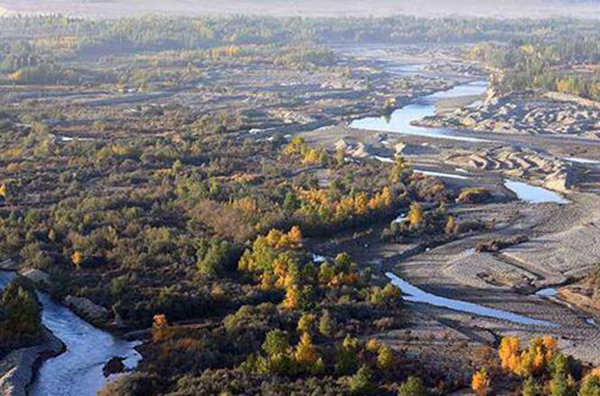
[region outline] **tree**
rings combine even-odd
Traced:
[[[511,372],[515,372],[520,365],[520,339],[517,337],[504,337],[501,341],[498,352],[501,361],[501,365],[504,370]]]
[[[376,388],[373,382],[373,375],[370,369],[366,366],[362,366],[349,380],[349,387],[351,394],[356,395],[368,395],[374,392]]]
[[[422,208],[420,204],[416,202],[413,202],[410,207],[410,210],[408,215],[408,219],[411,229],[417,229],[421,228],[424,224],[424,213]]]
[[[301,231],[299,227],[295,226],[293,226],[289,232],[288,235],[290,243],[295,247],[301,247],[302,243],[303,236]]]
[[[334,319],[333,319],[329,310],[325,310],[319,321],[319,332],[324,336],[329,337],[333,336],[335,329],[336,325]]]
[[[522,387],[521,394],[523,396],[535,396],[538,394],[538,390],[535,381],[534,381],[533,377],[529,377],[524,383]]]
[[[197,263],[197,267],[200,274],[207,277],[221,275],[228,266],[233,254],[230,244],[226,241],[220,241],[213,239],[207,249],[199,249],[198,254],[199,258]]]
[[[486,369],[482,369],[473,375],[471,386],[474,392],[479,396],[485,396],[488,394],[490,386],[490,381]]]
[[[393,350],[388,346],[384,344],[379,348],[377,360],[377,365],[379,369],[384,371],[390,369],[394,362],[395,358]]]
[[[296,285],[292,285],[286,289],[286,296],[281,306],[286,310],[291,311],[300,307],[302,302],[302,294],[299,287]]]
[[[83,262],[84,261],[82,253],[80,251],[76,251],[72,254],[71,259],[77,270],[79,270],[80,269]]]
[[[457,227],[455,220],[453,216],[449,216],[445,227],[445,233],[448,235],[452,235],[456,233]]]
[[[0,345],[13,343],[22,344],[26,344],[37,340],[40,334],[41,322],[40,306],[34,293],[28,290],[16,282],[11,282],[4,290],[0,296]]]
[[[299,332],[304,333],[311,334],[313,333],[316,319],[315,315],[311,313],[306,313],[301,316],[301,317],[298,322],[297,329]]]
[[[390,179],[392,183],[399,183],[404,182],[407,176],[410,172],[410,169],[406,161],[403,156],[397,154],[395,162],[390,174]]]
[[[278,355],[287,355],[290,351],[290,347],[287,334],[281,330],[278,329],[269,331],[267,334],[264,342],[262,345],[262,349],[266,352],[268,357],[272,358]]]
[[[374,338],[372,338],[368,340],[365,346],[366,350],[373,353],[377,353],[380,350],[381,346],[381,342],[378,340]]]
[[[401,385],[397,396],[427,396],[427,389],[420,378],[411,376]]]
[[[565,374],[560,374],[552,378],[550,389],[551,389],[551,396],[576,396],[575,385],[573,379],[564,375]]]
[[[595,375],[591,374],[584,379],[580,390],[578,396],[600,396],[600,376]]]
[[[162,342],[170,338],[172,334],[169,324],[165,315],[161,314],[156,314],[153,318],[152,334],[154,342]]]
[[[297,345],[294,357],[297,362],[307,368],[311,370],[314,366],[319,358],[317,351],[317,349],[312,342],[310,335],[307,333],[303,333],[301,337],[300,343]]]

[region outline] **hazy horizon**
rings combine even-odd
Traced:
[[[402,0],[375,0],[368,3],[357,0],[341,1],[324,6],[322,2],[311,0],[282,1],[274,0],[220,0],[216,5],[214,1],[202,0],[174,0],[169,2],[134,0],[14,0],[10,2],[0,1],[0,15],[9,15],[13,13],[38,14],[57,13],[80,17],[105,18],[133,17],[154,14],[175,16],[179,15],[194,16],[209,14],[231,15],[237,14],[282,16],[330,17],[339,16],[376,17],[400,15],[431,16],[478,16],[512,18],[539,18],[561,16],[596,18],[600,9],[600,2],[593,0],[584,1],[572,0],[533,0],[525,2],[516,0],[457,0],[453,1],[431,0],[406,1]]]

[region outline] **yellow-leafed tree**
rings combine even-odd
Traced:
[[[482,369],[474,374],[472,380],[471,386],[474,392],[479,396],[485,396],[489,393],[490,387],[490,380],[486,370]]]

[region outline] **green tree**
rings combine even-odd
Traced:
[[[600,396],[600,377],[596,375],[590,375],[584,379],[580,390],[577,396]]]
[[[427,396],[427,389],[420,378],[411,376],[401,385],[397,396]]]
[[[529,377],[524,383],[522,387],[521,392],[522,396],[536,396],[538,392],[537,387],[535,381],[533,377]]]
[[[332,336],[335,330],[336,324],[329,311],[330,310],[325,310],[319,321],[319,331],[323,336],[330,337]]]
[[[375,391],[376,387],[373,381],[373,373],[367,366],[363,366],[356,372],[357,373],[350,378],[348,383],[351,394],[363,396],[364,395],[370,395]]]
[[[379,348],[377,360],[377,365],[380,370],[387,370],[392,367],[395,358],[393,350],[387,345],[383,345]]]
[[[13,343],[22,344],[30,343],[38,339],[40,335],[41,326],[41,320],[40,307],[35,294],[14,281],[6,287],[1,296],[0,301],[0,345]]]
[[[395,161],[395,162],[390,174],[390,179],[392,183],[402,183],[406,181],[406,179],[410,174],[410,168],[406,160],[401,155],[397,155]]]
[[[290,351],[290,346],[287,333],[281,330],[277,329],[271,331],[267,333],[266,338],[262,346],[262,348],[266,353],[268,357],[274,357],[278,355],[287,355]]]

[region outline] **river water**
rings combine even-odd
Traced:
[[[418,99],[412,103],[394,111],[389,118],[383,117],[367,117],[353,121],[350,125],[352,128],[410,135],[415,135],[427,137],[470,142],[489,142],[489,140],[463,136],[458,136],[448,129],[438,128],[428,128],[411,125],[411,123],[436,114],[436,108],[435,103],[438,99],[466,96],[476,96],[483,95],[487,89],[487,82],[483,81],[479,81],[457,86],[449,90],[440,92]]]
[[[105,385],[107,381],[102,372],[102,368],[107,361],[116,356],[125,358],[124,364],[129,368],[134,368],[142,357],[134,348],[138,343],[121,340],[108,333],[93,326],[80,318],[67,308],[55,302],[47,294],[38,292],[38,297],[42,306],[42,322],[50,331],[66,345],[66,352],[54,358],[49,359],[43,362],[36,378],[29,391],[29,396],[92,396]],[[14,273],[0,272],[0,289],[4,288],[14,277]]]
[[[386,273],[387,276],[393,285],[399,288],[405,294],[404,299],[411,302],[422,303],[438,307],[446,308],[479,316],[488,317],[511,322],[524,325],[535,326],[540,326],[553,328],[559,325],[546,321],[529,318],[529,317],[502,310],[490,308],[473,303],[441,297],[424,291],[410,284],[392,273]]]
[[[410,104],[394,111],[390,117],[368,117],[351,122],[350,127],[360,129],[444,139],[473,142],[489,142],[489,140],[454,135],[451,130],[440,128],[428,128],[411,125],[411,123],[436,114],[436,108],[435,104],[438,99],[466,96],[476,96],[483,95],[487,89],[488,85],[484,80],[457,86],[451,89],[421,98]],[[386,273],[391,283],[402,291],[407,301],[427,304],[438,307],[446,308],[479,316],[493,318],[523,325],[547,327],[551,328],[559,326],[550,322],[536,319],[506,311],[491,308],[468,302],[438,296],[424,291],[414,286],[392,273]],[[514,192],[521,200],[534,203],[551,202],[563,204],[568,202],[559,195],[551,191],[520,182],[515,182],[507,180],[504,185]],[[432,176],[458,178],[466,180],[471,177],[438,172],[424,171],[418,171]],[[418,70],[417,65],[401,70],[402,74],[409,74]],[[393,162],[392,158],[378,157],[381,162]],[[400,216],[396,221],[401,221],[404,216]]]

